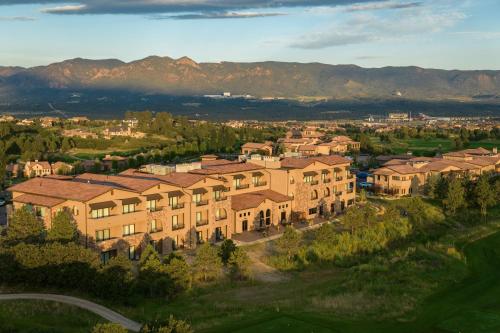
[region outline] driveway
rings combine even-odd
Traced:
[[[68,296],[51,294],[0,294],[0,301],[5,300],[36,300],[53,301],[67,304],[83,308],[100,316],[111,322],[119,324],[131,331],[135,332],[139,332],[142,325],[123,316],[118,313],[98,304],[86,300]]]

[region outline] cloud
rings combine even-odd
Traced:
[[[57,14],[157,14],[180,13],[230,12],[231,11],[261,9],[298,7],[339,6],[344,6],[362,3],[378,2],[383,0],[270,0],[72,0],[18,0],[0,0],[0,5],[31,4],[42,4],[46,5],[71,4],[44,8],[42,12]]]
[[[37,20],[33,17],[21,16],[14,16],[8,17],[4,16],[0,16],[0,21],[20,21],[22,22],[33,21]]]
[[[357,4],[347,7],[346,11],[350,12],[363,11],[381,10],[394,9],[402,9],[418,7],[423,5],[423,2],[410,2],[402,3],[391,1],[386,1],[379,3]]]
[[[455,25],[466,17],[464,13],[454,7],[440,6],[435,6],[423,7],[419,6],[407,7],[402,11],[392,12],[392,14],[378,15],[374,13],[370,13],[351,11],[349,16],[343,20],[326,28],[322,31],[315,31],[303,34],[288,45],[294,48],[311,49],[318,49],[355,44],[389,41],[394,42],[427,35],[439,32]]]
[[[247,18],[270,17],[287,15],[284,13],[279,13],[241,12],[205,12],[207,13],[191,14],[167,15],[158,15],[152,16],[149,18],[156,20],[174,19],[175,20],[187,20],[210,19],[236,19]]]

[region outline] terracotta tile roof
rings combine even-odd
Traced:
[[[135,169],[129,169],[119,174],[121,175],[139,178],[153,180],[158,180],[165,183],[176,186],[184,188],[189,187],[206,178],[207,178],[207,175],[201,174],[188,173],[174,172],[167,175],[158,175],[142,172]]]
[[[298,147],[298,150],[301,151],[316,151],[317,147],[314,145],[302,145]]]
[[[376,169],[371,172],[375,175],[391,175],[395,173],[393,170],[386,168],[378,168],[380,169]]]
[[[136,192],[143,192],[161,183],[161,181],[156,179],[146,179],[137,177],[123,176],[113,176],[97,174],[85,173],[80,175],[75,178],[75,181],[85,182],[89,181],[94,184],[99,184],[114,187],[114,188],[130,190]]]
[[[337,136],[333,138],[332,137],[332,141],[345,143],[349,142],[353,142],[354,141],[350,138],[346,136]]]
[[[459,161],[447,160],[443,160],[445,159],[441,160],[434,161],[420,168],[423,172],[436,171],[442,171],[450,167],[454,167],[454,168],[462,170],[466,170],[477,169],[478,167],[479,166],[468,163]]]
[[[191,174],[203,174],[207,175],[220,174],[229,174],[233,173],[250,171],[257,170],[265,169],[265,167],[247,162],[248,163],[233,163],[218,165],[207,166],[201,169],[195,170],[190,171]]]
[[[264,191],[252,192],[233,196],[231,200],[231,206],[234,211],[239,211],[243,210],[257,207],[267,199],[277,203],[285,202],[293,200],[292,198],[274,191],[270,190],[262,190]]]
[[[421,173],[421,171],[420,170],[409,165],[394,165],[390,166],[385,167],[389,169],[390,169],[400,174],[406,174]]]
[[[479,148],[467,149],[455,152],[453,152],[442,154],[445,156],[458,157],[477,156],[486,156],[491,154],[492,152],[484,148],[480,147]]]
[[[399,165],[406,164],[407,162],[407,160],[396,159],[392,159],[382,164],[384,166]]]
[[[35,205],[38,206],[48,207],[50,208],[60,204],[67,201],[63,199],[37,195],[29,194],[24,194],[15,198],[14,201],[16,202]]]
[[[50,163],[46,161],[39,161],[37,162],[30,162],[30,166],[28,167],[32,168],[37,165],[41,166],[44,169],[51,169]]]
[[[14,192],[19,192],[63,199],[85,202],[105,193],[113,189],[113,187],[94,184],[90,184],[79,182],[72,182],[61,180],[46,178],[34,178],[13,186],[9,188],[9,191]]]
[[[263,143],[248,142],[244,144],[243,143],[242,148],[256,149],[260,149],[264,148],[269,147],[269,144]]]
[[[286,158],[281,161],[281,167],[286,168],[301,169],[306,167],[315,162],[320,162],[326,164],[330,166],[342,164],[348,164],[352,162],[348,159],[338,155],[332,155],[328,156],[323,156],[304,158]]]
[[[215,166],[220,165],[231,164],[240,163],[236,161],[231,161],[224,159],[217,159],[215,160],[209,160],[201,161],[202,168],[203,167]]]

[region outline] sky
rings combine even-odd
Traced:
[[[249,62],[266,61],[319,62],[333,64],[354,64],[365,67],[402,66],[418,66],[428,68],[459,69],[500,69],[500,0],[226,0],[71,0],[0,0],[0,66],[37,66],[79,57],[91,59],[117,58],[127,62],[154,55],[176,58],[187,56],[198,62],[215,62],[226,61]]]

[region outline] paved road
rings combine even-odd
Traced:
[[[68,296],[51,294],[0,294],[0,301],[5,300],[22,300],[26,299],[33,300],[38,300],[53,301],[73,305],[85,309],[102,317],[111,322],[117,323],[129,330],[138,333],[142,325],[123,316],[103,306],[86,300]]]

